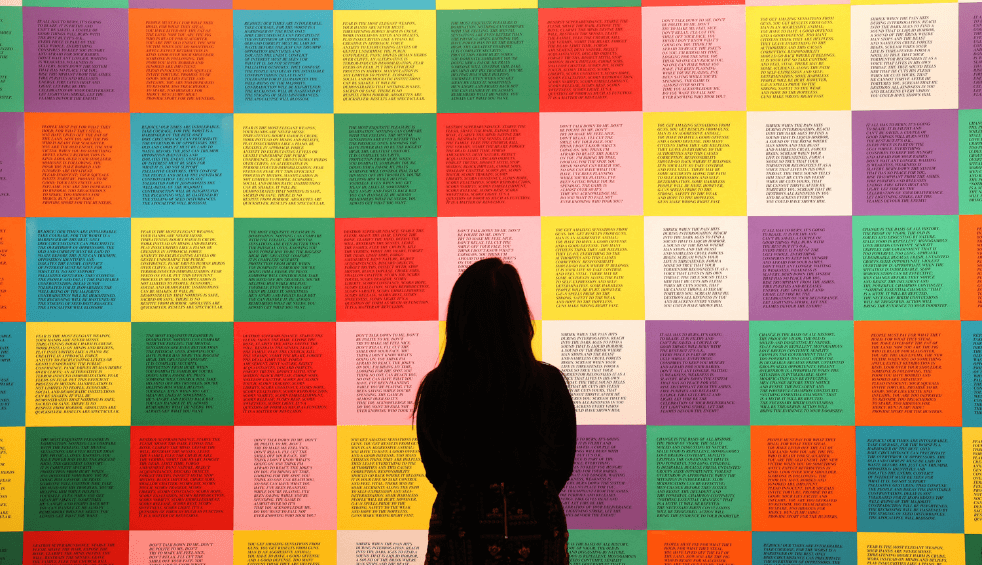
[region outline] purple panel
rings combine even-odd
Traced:
[[[959,4],[959,109],[982,109],[982,3],[969,2]]]
[[[25,7],[23,11],[25,78],[25,110],[29,112],[129,112],[128,17],[126,9],[57,8]]]
[[[569,529],[617,529],[644,530],[646,526],[646,426],[605,425],[601,426],[577,426],[577,452],[573,475],[561,493],[561,498],[566,515]]]
[[[952,215],[958,213],[958,150],[957,110],[906,110],[902,111],[873,111],[853,112],[853,215]]]
[[[0,217],[25,217],[25,211],[25,138],[24,113],[0,113],[0,132],[5,132],[0,138]]]
[[[749,425],[749,323],[745,321],[650,321],[646,322],[646,377],[647,425]]]
[[[752,320],[852,320],[853,313],[851,217],[749,217],[749,254],[750,316]]]

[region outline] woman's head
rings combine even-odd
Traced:
[[[515,268],[497,258],[488,258],[474,263],[463,272],[455,283],[448,301],[444,352],[437,367],[425,376],[418,389],[412,412],[414,416],[423,398],[429,398],[444,410],[472,415],[485,412],[526,393],[538,363],[531,348],[534,326],[519,274]]]
[[[534,335],[532,317],[518,271],[498,258],[487,258],[474,263],[463,272],[454,285],[448,302],[446,322],[446,352],[455,357],[487,360],[502,354],[532,356],[531,341]]]

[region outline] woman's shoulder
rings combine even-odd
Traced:
[[[575,407],[566,377],[559,368],[547,363],[540,363],[542,379],[538,379],[541,384],[541,399],[549,414],[550,421],[549,425],[556,426],[568,425],[575,427]]]
[[[539,369],[542,374],[550,378],[554,378],[556,377],[563,378],[562,372],[556,367],[548,363],[540,360],[537,364]]]
[[[539,381],[544,388],[551,389],[561,388],[562,389],[568,389],[566,378],[559,368],[545,362],[539,362],[538,365],[540,377]]]

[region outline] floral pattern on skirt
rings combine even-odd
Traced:
[[[430,565],[500,565],[511,564],[534,565],[569,565],[569,558],[567,546],[568,532],[565,515],[557,492],[547,479],[531,483],[515,483],[462,481],[449,478],[434,501],[430,522],[425,564]]]

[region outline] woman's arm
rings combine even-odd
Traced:
[[[561,491],[573,473],[576,450],[576,418],[574,404],[562,373],[553,366],[545,366],[545,389],[542,426],[544,443],[540,449],[540,464],[554,481],[557,492]]]
[[[447,475],[447,470],[445,462],[441,456],[433,438],[435,432],[424,408],[422,401],[417,414],[416,434],[421,460],[424,467],[426,476],[435,489],[439,491]]]
[[[556,393],[557,413],[557,420],[560,424],[560,428],[557,434],[558,451],[559,459],[560,481],[557,485],[557,492],[562,490],[572,474],[575,460],[577,435],[575,407],[570,393],[564,379],[560,375],[559,380],[560,390]]]

